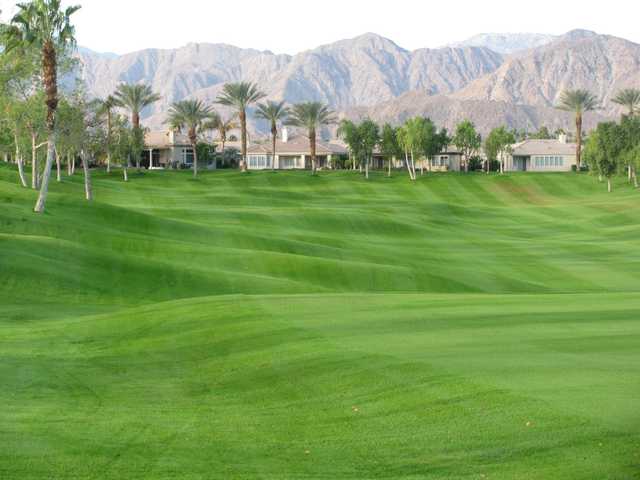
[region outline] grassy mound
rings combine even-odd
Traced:
[[[640,462],[640,418],[636,412],[640,389],[640,251],[637,193],[623,185],[610,196],[589,176],[561,175],[441,175],[422,178],[412,186],[404,176],[388,179],[378,175],[369,183],[349,173],[330,173],[314,178],[302,173],[210,173],[193,182],[187,172],[155,172],[136,176],[125,186],[116,174],[95,176],[96,203],[82,202],[80,177],[53,186],[47,215],[30,214],[34,193],[18,187],[13,169],[0,168],[0,340],[0,404],[0,478],[161,478],[460,478],[636,478]]]

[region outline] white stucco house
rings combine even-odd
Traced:
[[[280,169],[278,170],[311,169],[311,158],[310,143],[307,137],[303,135],[290,138],[288,130],[284,128],[280,137],[276,142],[276,156],[272,159],[272,141],[268,139],[252,144],[247,148],[247,165],[249,170]],[[333,158],[340,155],[346,155],[347,151],[345,147],[336,143],[326,142],[318,140],[316,144],[316,168],[331,168]]]
[[[576,155],[577,149],[577,145],[572,143],[567,143],[566,136],[562,135],[558,139],[548,140],[527,140],[513,145],[511,154],[507,155],[505,169],[514,172],[520,171],[533,172],[567,172],[572,170],[577,163]]]
[[[143,150],[141,163],[143,167],[153,169],[189,167],[193,166],[194,153],[187,136],[170,130],[165,131],[150,131],[145,134],[145,149]]]

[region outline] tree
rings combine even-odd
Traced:
[[[35,213],[44,213],[51,171],[55,153],[56,117],[56,111],[58,103],[58,52],[66,52],[70,46],[75,45],[75,31],[70,18],[81,7],[73,6],[61,10],[60,0],[32,0],[27,3],[17,4],[18,12],[13,18],[5,32],[7,39],[6,49],[10,51],[14,49],[38,49],[41,53],[41,61],[42,77],[46,98],[45,102],[47,109],[46,119],[47,133],[47,157],[38,199],[34,209]]]
[[[194,153],[194,163],[193,168],[194,178],[197,177],[198,169],[197,143],[198,137],[207,119],[211,117],[212,113],[211,108],[199,100],[184,100],[173,104],[170,108],[169,112],[168,123],[172,129],[179,131],[185,129]]]
[[[106,120],[106,141],[107,161],[106,170],[109,174],[111,170],[111,154],[112,128],[114,109],[118,106],[118,102],[113,95],[109,95],[103,100],[98,101],[100,106],[98,112],[99,116],[104,116]]]
[[[127,119],[118,116],[114,118],[113,133],[113,150],[114,154],[120,161],[123,167],[123,180],[128,183],[128,169],[131,164],[131,157],[141,151],[144,145],[144,132],[140,129],[134,130],[128,123]]]
[[[515,134],[504,127],[500,127],[492,130],[485,141],[485,152],[487,156],[487,173],[490,173],[491,165],[491,161],[500,161],[500,173],[503,174],[505,170],[505,160],[510,151],[512,146],[515,142]]]
[[[469,162],[473,154],[480,148],[482,141],[480,134],[476,130],[475,126],[470,120],[466,120],[457,125],[455,133],[452,142],[461,152],[465,163],[465,172],[469,172]]]
[[[240,121],[241,135],[241,153],[242,157],[240,167],[243,172],[247,171],[247,120],[246,111],[249,106],[263,99],[266,95],[258,89],[257,85],[249,82],[242,82],[238,83],[231,83],[224,85],[222,93],[217,97],[217,103],[226,106],[232,107],[236,109]]]
[[[292,106],[287,124],[289,125],[306,129],[310,145],[312,172],[313,176],[316,172],[316,154],[317,130],[323,126],[332,124],[336,122],[333,112],[325,105],[319,102],[306,102]]]
[[[576,133],[576,138],[577,142],[576,151],[576,156],[577,172],[579,172],[581,167],[582,143],[582,137],[583,115],[587,112],[592,111],[597,109],[597,99],[592,93],[586,90],[569,90],[562,93],[558,109],[570,112],[575,113]]]
[[[235,122],[235,118],[233,117],[225,119],[216,113],[213,113],[210,120],[203,126],[203,130],[217,130],[221,145],[221,150],[220,155],[223,162],[225,161],[225,146],[229,132],[238,128],[238,126]]]
[[[142,131],[140,124],[140,115],[143,109],[160,100],[160,96],[152,91],[150,86],[143,84],[120,84],[117,88],[114,94],[117,106],[129,110],[131,114],[131,123],[134,130],[138,131],[138,137]],[[140,160],[142,149],[135,153],[136,163],[136,167],[139,172],[140,168]]]
[[[359,135],[361,142],[361,150],[363,155],[365,166],[365,175],[366,179],[369,179],[369,169],[375,147],[380,141],[380,130],[378,125],[370,119],[365,119],[358,127]]]
[[[388,123],[383,126],[380,142],[380,149],[383,157],[387,159],[388,165],[388,177],[391,177],[393,159],[400,155],[401,155],[402,150],[398,142],[397,129]]]
[[[623,136],[619,126],[614,122],[606,122],[599,124],[596,130],[591,134],[585,149],[585,158],[592,169],[596,171],[603,177],[607,179],[608,192],[612,192],[612,183],[611,178],[616,173],[620,156],[624,149]]]
[[[450,140],[446,129],[441,129],[439,132],[431,119],[425,118],[423,125],[423,131],[421,143],[421,150],[426,160],[429,172],[431,169],[431,158],[438,154],[449,144]],[[421,163],[421,174],[424,174],[424,162]]]
[[[634,116],[640,109],[640,89],[629,88],[622,90],[614,97],[612,101],[617,104],[622,106],[628,108],[628,116]]]
[[[638,187],[637,173],[639,158],[637,154],[640,150],[640,116],[636,115],[632,116],[623,116],[620,125],[620,131],[622,136],[624,152],[619,163],[627,168],[629,182],[633,182],[636,188]]]
[[[343,139],[348,148],[350,160],[352,165],[352,170],[356,170],[358,161],[362,152],[360,152],[362,141],[361,143],[360,133],[356,124],[350,120],[344,119],[340,123],[337,132],[338,137]]]
[[[270,101],[268,102],[258,104],[255,116],[268,122],[269,122],[272,139],[272,155],[271,162],[272,170],[275,171],[276,147],[278,132],[278,124],[286,122],[289,114],[289,109],[285,106],[285,102],[278,102]]]
[[[554,138],[546,126],[541,126],[537,133],[536,133],[530,138],[541,140],[545,140]],[[514,138],[515,140],[515,135]]]

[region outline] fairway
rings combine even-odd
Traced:
[[[83,202],[81,175],[52,186],[45,216],[31,214],[35,192],[18,187],[16,170],[2,165],[0,175],[0,479],[527,479],[640,479],[640,195],[619,178],[611,195],[590,175],[560,174],[469,175],[455,174],[424,175],[414,185],[400,172],[390,179],[377,172],[368,182],[353,172],[322,172],[315,178],[304,172],[207,172],[194,181],[189,172],[132,173],[128,185],[116,174],[94,173],[95,203]]]

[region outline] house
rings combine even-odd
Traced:
[[[463,164],[462,152],[461,152],[454,147],[448,146],[438,154],[433,156],[430,161],[430,171],[441,171],[445,172],[450,171],[460,171]]]
[[[289,137],[288,129],[284,128],[280,137],[276,142],[276,152],[275,159],[272,159],[272,141],[268,140],[250,145],[247,150],[247,167],[251,170],[260,170],[273,168],[282,170],[293,169],[311,169],[311,159],[310,142],[306,136]],[[316,168],[332,168],[332,161],[334,157],[347,154],[346,148],[338,144],[321,141],[316,141]]]
[[[194,153],[187,136],[170,130],[168,131],[153,131],[145,133],[145,148],[142,153],[141,165],[145,168],[153,169],[190,167],[193,165]]]
[[[565,135],[561,135],[558,139],[546,140],[540,140],[532,139],[524,141],[514,145],[510,154],[507,154],[505,171],[554,172],[565,172],[570,171],[577,165],[576,154],[577,148],[576,144],[568,143]]]

